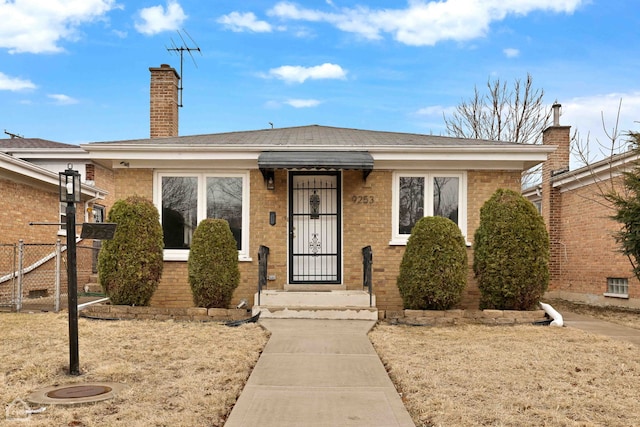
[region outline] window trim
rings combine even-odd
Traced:
[[[399,194],[400,178],[407,177],[421,177],[425,179],[425,216],[431,216],[433,213],[433,179],[437,177],[454,177],[459,178],[459,184],[458,188],[459,196],[458,219],[458,225],[467,245],[470,246],[467,237],[467,171],[425,171],[415,170],[413,171],[398,171],[393,173],[392,202],[392,228],[390,245],[406,245],[410,234],[401,234],[398,232],[399,226]]]
[[[607,277],[607,291],[602,296],[609,297],[627,299],[629,298],[628,291],[629,282],[628,284],[628,278],[618,277]],[[611,287],[621,286],[626,289],[627,293],[617,292],[611,292]],[[613,281],[623,281],[623,283],[613,283]]]
[[[249,254],[250,237],[250,173],[246,170],[226,170],[204,171],[160,170],[154,172],[153,193],[153,200],[155,205],[158,210],[160,218],[160,222],[162,225],[162,198],[161,183],[163,177],[195,177],[198,179],[197,202],[197,223],[199,224],[202,219],[206,218],[206,179],[210,177],[219,177],[242,178],[242,235],[241,248],[238,252],[238,257],[239,261],[250,261],[252,260]],[[163,249],[163,256],[165,261],[188,261],[190,249]]]

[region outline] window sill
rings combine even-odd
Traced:
[[[163,261],[169,261],[188,262],[189,250],[179,250],[179,252],[174,250],[168,254],[166,249],[163,256]],[[242,254],[238,254],[238,262],[251,262],[254,260],[250,256]]]
[[[400,238],[394,238],[390,241],[389,242],[389,246],[406,246],[407,244],[408,238],[404,239]],[[471,248],[473,244],[465,240],[465,244],[467,248]]]
[[[604,298],[605,297],[616,298],[625,299],[629,299],[629,298],[628,294],[624,294],[608,293],[603,293]]]

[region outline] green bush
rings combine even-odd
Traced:
[[[110,210],[107,220],[117,224],[113,240],[103,240],[98,260],[99,281],[104,291],[113,304],[145,306],[149,304],[161,278],[163,266],[163,244],[162,229],[159,219],[159,214],[152,202],[136,195],[123,200],[117,201]]]
[[[199,224],[194,232],[188,262],[188,276],[193,296],[194,304],[199,307],[216,308],[227,308],[230,303],[233,293],[239,283],[240,276],[239,271],[237,245],[227,221],[220,219],[205,219]]]
[[[520,194],[512,190],[498,189],[483,206],[480,213],[480,224],[475,234],[473,267],[481,293],[480,308],[523,310],[532,309],[538,302],[548,287],[549,279],[549,239],[543,219],[534,206]]]
[[[440,310],[449,309],[459,302],[466,283],[468,266],[465,241],[457,225],[448,218],[436,217],[422,217],[412,229],[401,264],[397,283],[406,309],[427,309]]]

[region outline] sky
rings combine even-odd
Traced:
[[[482,92],[490,79],[512,84],[531,75],[534,87],[544,90],[545,104],[562,103],[561,123],[579,131],[582,140],[608,142],[601,120],[610,134],[618,121],[619,131],[640,130],[640,3],[636,0],[322,0],[311,1],[223,0],[0,0],[0,129],[26,137],[40,138],[73,144],[149,137],[149,68],[168,64],[180,71],[180,56],[169,48],[200,48],[184,55],[182,74],[183,96],[180,111],[180,136],[316,124],[361,129],[445,135],[444,115],[449,116],[461,102],[472,98],[475,86]]]

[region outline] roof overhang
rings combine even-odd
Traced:
[[[370,153],[365,151],[265,151],[258,156],[258,167],[266,178],[267,172],[277,169],[348,170],[362,170],[364,180],[373,171],[374,160]]]

